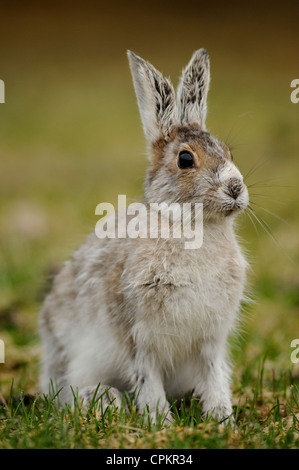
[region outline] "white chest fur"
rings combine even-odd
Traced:
[[[236,242],[232,227],[224,226],[222,231],[218,224],[217,229],[212,226],[205,229],[203,246],[197,250],[182,250],[180,244],[170,246],[168,242],[153,245],[149,243],[147,249],[147,263],[140,269],[140,253],[138,247],[127,263],[124,278],[124,290],[131,293],[126,300],[127,306],[134,315],[133,337],[135,342],[153,353],[163,369],[175,367],[175,363],[180,362],[189,357],[199,348],[201,343],[221,334],[226,338],[234,323],[244,287],[246,263]],[[144,258],[144,243],[141,250]]]

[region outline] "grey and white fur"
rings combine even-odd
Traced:
[[[172,84],[150,64],[128,50],[128,56],[143,126],[148,146],[149,164],[145,181],[144,204],[155,202],[202,203],[204,216],[203,243],[200,249],[186,250],[182,239],[120,238],[99,240],[93,232],[65,265],[56,277],[52,290],[45,300],[40,316],[40,330],[44,352],[41,380],[41,390],[48,393],[50,380],[58,388],[62,387],[60,402],[73,402],[71,387],[78,388],[80,397],[88,403],[99,383],[98,395],[111,386],[106,403],[113,399],[116,406],[120,406],[122,393],[138,391],[138,409],[155,422],[158,412],[164,414],[168,423],[172,420],[167,394],[175,399],[189,393],[201,400],[203,416],[211,415],[219,421],[232,415],[230,384],[231,373],[227,357],[227,338],[236,327],[245,284],[246,262],[234,233],[234,220],[236,215],[248,206],[249,197],[241,174],[233,162],[229,148],[207,131],[205,125],[210,74],[208,54],[203,48],[194,53],[187,67],[183,70],[176,97]],[[181,169],[177,163],[181,150],[189,152],[193,159],[193,167]]]

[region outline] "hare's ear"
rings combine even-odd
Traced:
[[[175,93],[173,87],[169,81],[149,63],[142,59],[132,52],[128,51],[128,56],[140,113],[145,135],[149,144],[162,137],[167,139],[173,127],[177,122],[177,112],[175,98]]]
[[[187,67],[183,70],[180,82],[178,88],[178,116],[181,124],[187,124],[198,123],[204,131],[207,111],[207,96],[209,87],[210,79],[209,60],[207,51],[204,49],[198,49],[193,55]]]

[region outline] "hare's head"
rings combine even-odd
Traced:
[[[207,110],[207,97],[210,79],[208,54],[203,48],[194,53],[187,67],[183,70],[176,98],[172,84],[152,66],[129,50],[128,55],[144,131],[148,143],[150,164],[146,177],[145,200],[149,202],[198,202],[202,203],[206,217],[211,218],[230,215],[245,209],[248,204],[248,192],[240,172],[234,164],[230,150],[226,144],[212,136],[205,128],[205,122]]]

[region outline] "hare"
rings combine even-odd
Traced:
[[[87,403],[95,396],[104,396],[103,392],[109,388],[104,402],[120,406],[124,391],[129,394],[137,391],[138,410],[155,423],[159,414],[163,414],[170,423],[172,419],[168,395],[175,399],[189,393],[200,400],[203,417],[211,416],[220,421],[232,417],[230,382],[231,372],[227,355],[228,336],[237,326],[241,301],[244,297],[247,264],[234,232],[234,218],[249,204],[249,196],[241,174],[233,162],[231,153],[227,145],[213,136],[206,130],[207,98],[210,77],[208,53],[204,49],[196,50],[182,74],[176,96],[172,84],[148,62],[128,50],[128,56],[143,127],[148,146],[149,164],[146,175],[143,203],[147,206],[152,203],[201,203],[203,210],[203,239],[201,247],[196,249],[185,249],[182,238],[120,237],[100,239],[93,233],[64,265],[54,281],[53,289],[45,300],[40,316],[40,330],[44,352],[41,380],[41,390],[48,393],[50,380],[60,389],[60,402],[73,402],[71,386],[78,389],[80,397]]]

